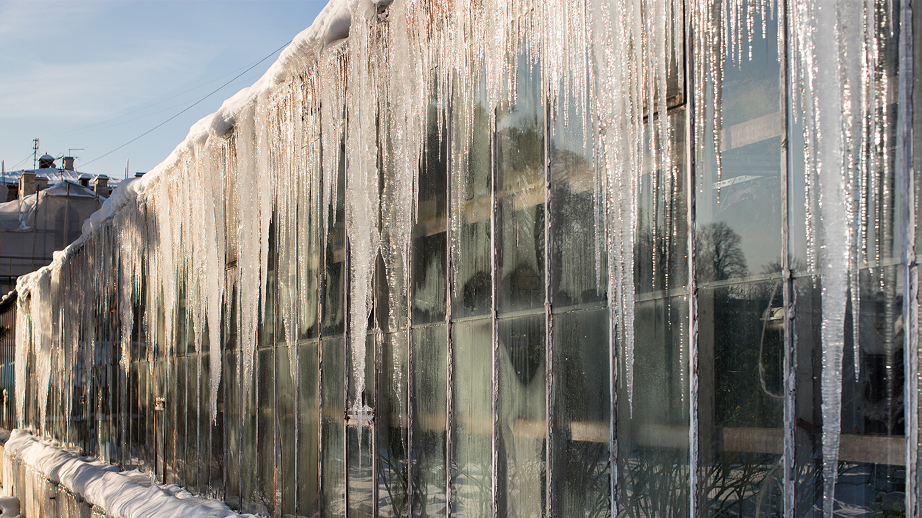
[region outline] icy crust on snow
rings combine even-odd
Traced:
[[[119,468],[51,445],[22,430],[14,430],[5,446],[5,455],[17,458],[30,467],[36,469],[49,479],[62,485],[74,493],[82,496],[87,502],[105,509],[108,515],[119,518],[167,517],[202,518],[213,518],[251,516],[237,514],[221,501],[203,499],[195,496],[175,485],[152,485],[148,476],[138,471],[120,472]],[[4,477],[10,480],[9,464],[4,462]]]

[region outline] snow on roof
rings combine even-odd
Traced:
[[[107,175],[93,175],[83,172],[60,169],[47,168],[45,169],[27,170],[5,171],[4,175],[0,178],[0,182],[18,182],[21,176],[25,173],[32,173],[39,177],[44,177],[48,179],[50,184],[66,181],[79,184],[79,180],[84,179],[94,180],[100,177],[104,177]],[[109,178],[108,185],[114,188],[121,180],[117,178]]]
[[[217,518],[241,516],[222,502],[196,497],[178,486],[152,484],[149,476],[137,470],[120,472],[118,467],[53,446],[22,430],[14,430],[5,446],[5,454],[19,459],[51,480],[61,484],[90,503],[105,509],[109,517],[158,517]]]

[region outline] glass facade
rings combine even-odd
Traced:
[[[15,399],[4,381],[3,418],[44,436],[250,513],[273,516],[804,516],[835,515],[918,516],[919,309],[914,248],[919,188],[897,143],[913,134],[896,123],[907,112],[900,60],[913,46],[900,38],[902,6],[895,0],[868,4],[876,13],[865,40],[876,44],[867,81],[866,139],[849,150],[846,187],[852,189],[840,341],[831,343],[835,267],[823,258],[833,244],[833,211],[818,190],[834,180],[815,172],[819,148],[798,76],[797,20],[789,4],[731,0],[693,5],[650,0],[636,28],[668,35],[641,40],[660,67],[656,80],[626,79],[593,86],[600,63],[571,61],[567,77],[550,38],[554,22],[594,28],[619,22],[566,3],[566,21],[540,8],[510,7],[501,21],[397,3],[353,24],[351,35],[235,113],[232,130],[193,143],[122,210],[19,291],[17,321],[0,329],[17,335]],[[482,28],[507,22],[506,55],[465,60],[469,75],[446,71],[448,57],[389,63],[401,48],[393,27],[422,28],[432,43],[446,34],[455,16]],[[395,73],[404,83],[368,83],[368,75],[412,64],[414,77]],[[618,91],[631,98],[629,114],[604,106]],[[612,125],[605,113],[631,118],[633,125]],[[612,149],[621,138],[633,149]]]

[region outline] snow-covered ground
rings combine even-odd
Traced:
[[[155,517],[214,518],[249,516],[236,513],[223,502],[196,497],[178,486],[153,484],[147,475],[137,470],[121,472],[118,467],[55,446],[21,430],[14,430],[5,446],[5,458],[14,457],[41,473],[49,479],[62,485],[72,492],[80,495],[88,502],[102,508],[112,517],[137,518]],[[11,475],[9,462],[4,462],[4,480],[10,480]],[[4,486],[4,493],[11,491],[8,484]]]

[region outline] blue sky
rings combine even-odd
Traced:
[[[256,81],[275,60],[277,54],[164,126],[114,153],[89,163],[167,120],[273,52],[310,25],[327,0],[0,0],[0,156],[7,170],[32,168],[32,138],[40,138],[39,154],[64,155],[73,147],[78,171],[122,178],[128,164],[130,174],[155,168],[184,139],[192,123],[217,110],[225,99]]]

